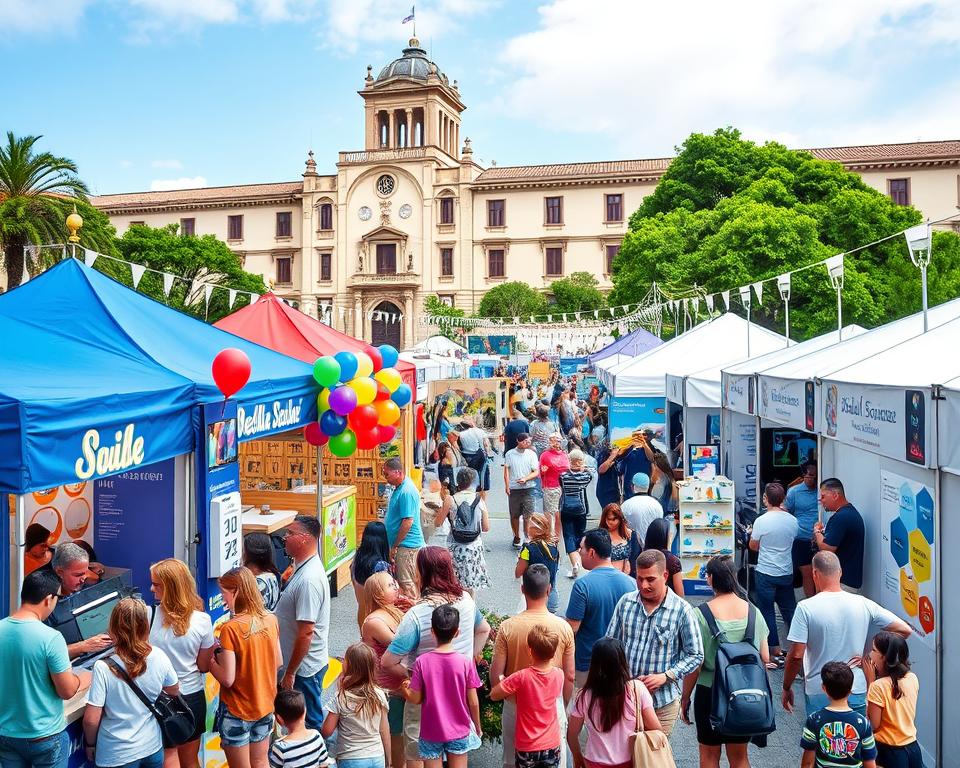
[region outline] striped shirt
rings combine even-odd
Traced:
[[[576,472],[572,471],[567,471],[561,474],[559,478],[562,495],[574,498],[578,496],[581,498],[585,512],[589,512],[589,506],[586,491],[592,480],[593,474],[586,470]]]
[[[660,708],[672,702],[680,696],[683,677],[701,666],[704,655],[701,635],[694,611],[688,602],[668,589],[662,603],[648,615],[641,601],[638,590],[627,593],[618,601],[605,635],[618,639],[623,645],[632,676],[671,672],[676,680],[669,680],[652,694],[655,708]]]
[[[313,730],[308,730],[312,735],[305,739],[297,741],[291,741],[286,738],[281,738],[275,741],[270,751],[269,760],[271,768],[313,768],[329,764],[329,758],[325,743],[320,733]]]

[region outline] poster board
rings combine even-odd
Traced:
[[[938,618],[935,613],[937,602],[937,566],[935,554],[936,522],[935,495],[926,485],[887,470],[880,470],[880,504],[883,546],[881,593],[881,603],[909,624],[919,638],[930,648],[935,648]]]
[[[702,479],[709,479],[720,475],[720,451],[719,446],[712,444],[687,444],[688,456],[687,471],[690,476]]]
[[[516,354],[516,337],[508,335],[467,335],[467,346],[469,354],[483,354],[505,356]]]
[[[608,412],[610,436],[611,442],[624,448],[630,442],[632,433],[637,429],[651,429],[654,433],[654,439],[663,445],[665,438],[665,401],[664,397],[636,398],[613,397],[610,402]]]
[[[550,363],[543,361],[532,362],[528,365],[527,374],[528,379],[535,379],[545,380],[549,378],[550,374]]]
[[[492,439],[500,439],[507,417],[507,400],[509,393],[506,379],[495,378],[465,380],[464,379],[430,381],[430,394],[429,401],[431,422],[436,419],[440,408],[451,425],[457,427],[464,416],[471,416],[479,427],[488,433]]]

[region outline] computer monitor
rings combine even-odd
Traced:
[[[121,598],[120,593],[114,592],[94,602],[80,607],[74,610],[79,635],[83,640],[87,640],[95,636],[107,633],[111,612]]]

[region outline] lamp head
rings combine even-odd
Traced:
[[[929,223],[925,223],[907,229],[904,233],[912,263],[918,267],[924,267],[929,264],[932,244],[932,232]]]

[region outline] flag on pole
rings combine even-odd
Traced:
[[[401,23],[405,24],[409,22],[415,21],[415,6],[412,6],[411,9],[410,14],[403,19]]]

